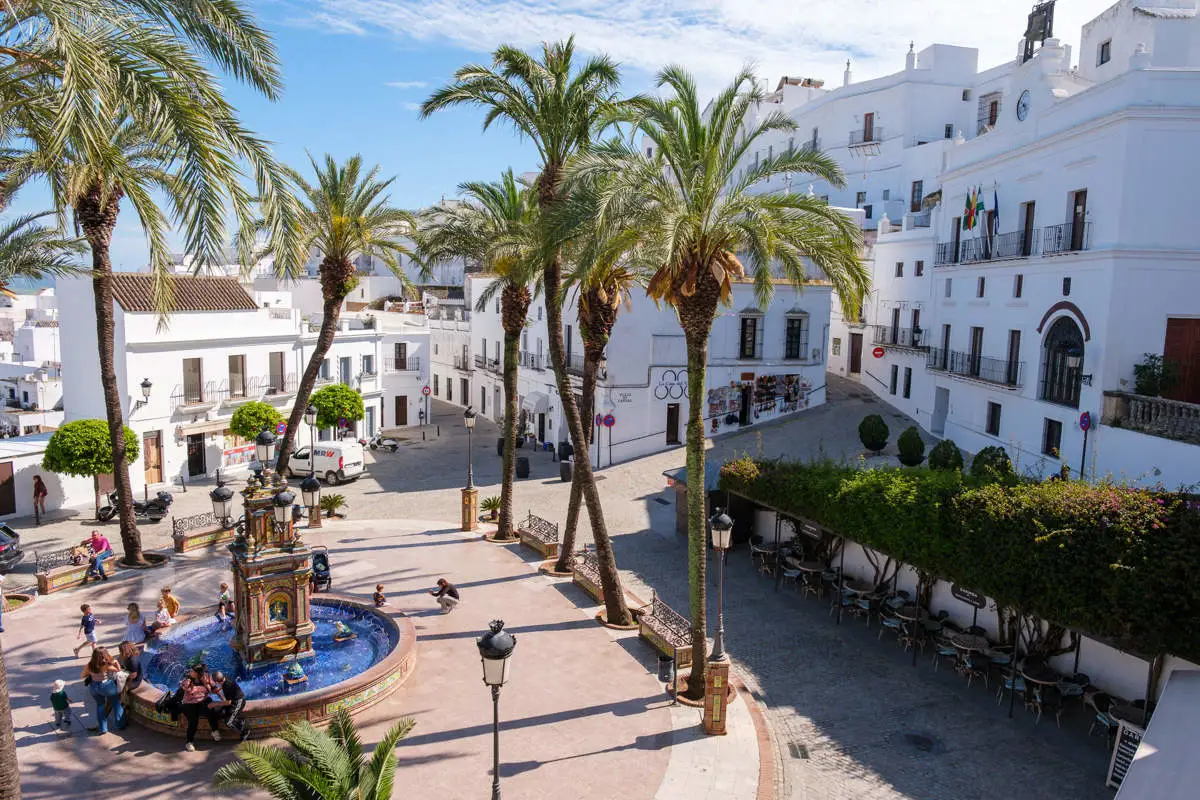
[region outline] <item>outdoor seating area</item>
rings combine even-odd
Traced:
[[[44,595],[83,585],[94,554],[87,546],[78,546],[52,551],[35,553],[35,567],[38,593]],[[117,567],[111,549],[103,559],[107,570],[113,570]]]

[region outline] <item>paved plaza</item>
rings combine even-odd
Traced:
[[[459,409],[435,403],[435,424],[409,437],[397,453],[369,454],[370,475],[338,490],[350,500],[349,516],[306,538],[332,548],[335,590],[366,594],[381,580],[396,603],[413,613],[420,640],[416,672],[400,693],[364,715],[369,742],[397,715],[413,715],[419,723],[399,752],[404,782],[413,796],[481,797],[490,779],[490,706],[473,641],[491,617],[502,616],[519,636],[511,684],[502,696],[504,778],[507,797],[712,797],[752,798],[759,773],[747,700],[765,710],[774,796],[784,800],[848,800],[860,798],[1109,798],[1102,782],[1108,755],[1102,737],[1087,737],[1088,715],[1077,705],[1065,712],[1061,730],[1049,719],[1038,725],[1019,705],[1011,721],[990,688],[970,687],[949,668],[935,673],[926,654],[912,667],[911,656],[858,621],[834,624],[826,602],[802,598],[754,572],[745,550],[730,552],[726,612],[727,646],[751,692],[731,708],[731,736],[722,740],[698,735],[695,710],[672,709],[654,675],[654,655],[646,644],[595,625],[592,603],[567,583],[537,575],[528,553],[467,538],[455,531],[468,451]],[[119,735],[59,741],[49,728],[44,689],[57,676],[78,684],[79,662],[69,659],[78,602],[96,601],[102,618],[114,617],[130,598],[149,603],[158,584],[173,581],[189,609],[213,602],[220,556],[175,557],[167,570],[124,574],[113,584],[55,595],[6,620],[5,647],[27,797],[56,797],[96,787],[100,796],[151,797],[168,790],[205,786],[215,766],[228,760],[231,748],[204,743],[194,755],[134,727]],[[679,449],[601,471],[599,486],[619,564],[630,587],[648,599],[652,588],[676,609],[687,610],[686,555],[662,472],[684,464]],[[710,458],[743,453],[852,460],[859,454],[856,425],[866,413],[883,413],[895,436],[910,423],[854,385],[837,381],[829,404],[785,422],[714,442]],[[562,522],[569,494],[550,453],[521,451],[531,458],[531,477],[516,486],[516,508]],[[474,475],[483,497],[499,491],[495,427],[482,420],[473,439]],[[92,523],[61,513],[42,529],[18,523],[28,550],[84,537]],[[443,573],[465,590],[463,608],[448,616],[432,614],[424,591]],[[207,486],[176,495],[176,514],[208,511]],[[166,547],[170,523],[142,527],[148,547]],[[32,564],[25,564],[10,584],[32,583]],[[580,540],[590,539],[585,516]]]

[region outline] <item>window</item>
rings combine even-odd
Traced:
[[[891,365],[890,376],[889,393],[894,396],[897,392],[899,369],[897,365]]]
[[[866,191],[857,191],[856,194],[856,208],[861,208],[865,204],[866,200]]]
[[[894,344],[900,343],[900,332],[901,310],[898,306],[892,309],[892,317],[889,343]]]
[[[439,347],[437,343],[433,343],[433,355],[438,355]]]
[[[522,332],[522,344],[521,349],[527,352],[528,350],[528,332]]]
[[[1111,39],[1103,42],[1099,45],[1098,53],[1097,66],[1107,64],[1111,59]]]
[[[500,300],[498,296],[495,302],[495,312],[496,314],[500,314]]]
[[[1071,289],[1071,283],[1072,279],[1069,277],[1064,277],[1062,283],[1062,292],[1063,296],[1069,296]]]
[[[944,297],[949,299],[952,295],[952,279],[946,278],[944,282]]]
[[[812,149],[819,149],[819,138],[818,134],[819,132],[817,127],[813,127],[812,131],[810,145]]]
[[[969,101],[971,98],[971,89],[962,89],[962,101]]]
[[[285,364],[286,354],[283,350],[269,353],[269,371],[270,391],[273,393],[280,393],[286,390],[285,381]]]
[[[914,277],[922,277],[924,270],[924,260],[916,260],[914,268]]]
[[[1044,422],[1042,448],[1042,453],[1053,458],[1059,458],[1061,442],[1062,424],[1060,421],[1045,418]]]
[[[487,410],[487,387],[481,386],[480,389],[480,414],[486,414]]]
[[[407,364],[407,343],[396,342],[393,347],[395,366],[397,370],[402,370],[406,368]]]
[[[331,378],[331,361],[329,358],[325,358],[322,362],[319,373],[321,378],[327,380]]]
[[[970,328],[969,374],[974,377],[979,377],[981,370],[983,334],[983,328],[978,326]]]
[[[501,362],[501,343],[497,340],[494,344],[494,361],[498,366]],[[486,352],[485,355],[486,358]]]
[[[28,391],[22,391],[22,402],[28,404],[29,400],[29,395]]]
[[[432,376],[432,384],[433,394],[435,397],[440,395],[439,388],[440,388],[439,377],[435,372]]]
[[[1078,326],[1071,318],[1063,316],[1057,319],[1049,328],[1042,349],[1042,370],[1039,396],[1041,400],[1077,408],[1079,404],[1083,360],[1085,354],[1083,337]]]
[[[364,355],[362,358],[362,373],[368,376],[375,375],[374,355]]]
[[[183,382],[184,404],[191,404],[203,402],[202,360],[198,358],[183,359],[182,367],[183,373]]]
[[[760,318],[755,316],[741,317],[741,330],[739,342],[739,359],[753,359],[761,357],[758,345],[760,324]]]
[[[1018,274],[1014,275],[1013,298],[1021,298],[1023,293],[1023,274]]]
[[[895,269],[895,278],[903,278],[903,262],[896,262]]]
[[[915,347],[920,344],[919,340],[921,332],[920,323],[920,309],[914,308],[912,311],[912,345]]]
[[[795,137],[789,137],[788,150],[789,155],[795,152]]]
[[[835,337],[831,339],[831,350],[833,356],[840,356],[841,346],[841,338]]]
[[[873,208],[871,204],[863,206],[865,219],[873,219]]]
[[[539,304],[537,307],[537,320],[540,321],[542,320],[543,307]]]
[[[647,158],[652,158],[653,156],[653,147],[649,145],[646,149],[646,154]]]
[[[342,384],[349,385],[352,380],[352,359],[349,357],[341,357],[339,360],[339,380]]]
[[[911,397],[912,369],[909,367],[905,367],[904,371],[903,392],[903,397],[907,399]]]
[[[565,333],[564,337],[565,343],[565,352],[567,364],[571,361],[572,351],[572,326],[568,325],[565,328]]]
[[[451,377],[447,376],[445,379],[445,386],[446,392],[445,396],[448,403],[453,401],[453,383]]]
[[[954,134],[953,135],[954,125],[949,123],[944,125],[944,139],[952,139]]]
[[[789,316],[786,321],[785,352],[785,359],[791,359],[796,360],[805,358],[808,348],[808,333],[807,328],[808,318],[804,316]]]
[[[983,298],[985,295],[985,291],[986,279],[982,276],[977,277],[977,298]]]
[[[239,398],[244,397],[246,392],[245,371],[245,355],[232,355],[228,357],[229,389],[229,394],[231,398]]]
[[[883,189],[881,193],[881,198],[884,202],[890,200],[890,189]]]
[[[910,213],[920,213],[923,197],[923,179],[912,182],[910,202]]]
[[[374,405],[365,407],[365,432],[367,437],[373,437],[376,431],[376,409]]]
[[[482,337],[481,342],[481,348],[480,352],[486,357],[487,351],[488,350],[487,345],[487,339]]]
[[[995,436],[999,436],[1000,432],[1001,405],[993,402],[987,402],[986,431],[990,435]]]

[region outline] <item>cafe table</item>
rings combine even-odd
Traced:
[[[985,637],[978,635],[961,633],[952,635],[950,638],[951,643],[958,648],[970,652],[982,652],[990,648],[990,644]]]

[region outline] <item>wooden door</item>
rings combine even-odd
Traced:
[[[408,426],[407,414],[408,404],[407,396],[396,396],[394,401],[395,405],[394,407],[395,415],[394,413],[395,424],[397,427]]]
[[[15,485],[12,461],[0,462],[0,515],[7,515],[16,513]]]
[[[1176,384],[1165,396],[1171,399],[1192,403],[1200,403],[1200,319],[1178,318],[1168,318],[1164,344],[1164,359],[1175,363],[1180,378]]]
[[[863,142],[870,142],[874,141],[874,113],[865,113],[863,120]]]
[[[1085,241],[1086,208],[1087,190],[1079,190],[1074,193],[1071,232],[1071,251],[1077,251],[1083,249]]]
[[[666,439],[666,443],[676,445],[680,444],[680,433],[679,429],[680,421],[680,404],[677,403],[667,404]]]
[[[145,479],[147,485],[161,484],[163,480],[162,469],[161,434],[160,430],[144,433],[143,444]]]
[[[860,374],[861,370],[863,339],[862,333],[850,333],[850,340],[849,372],[852,374]]]
[[[1022,205],[1023,214],[1022,227],[1022,255],[1026,257],[1032,255],[1032,250],[1034,238],[1035,202],[1031,201]]]

